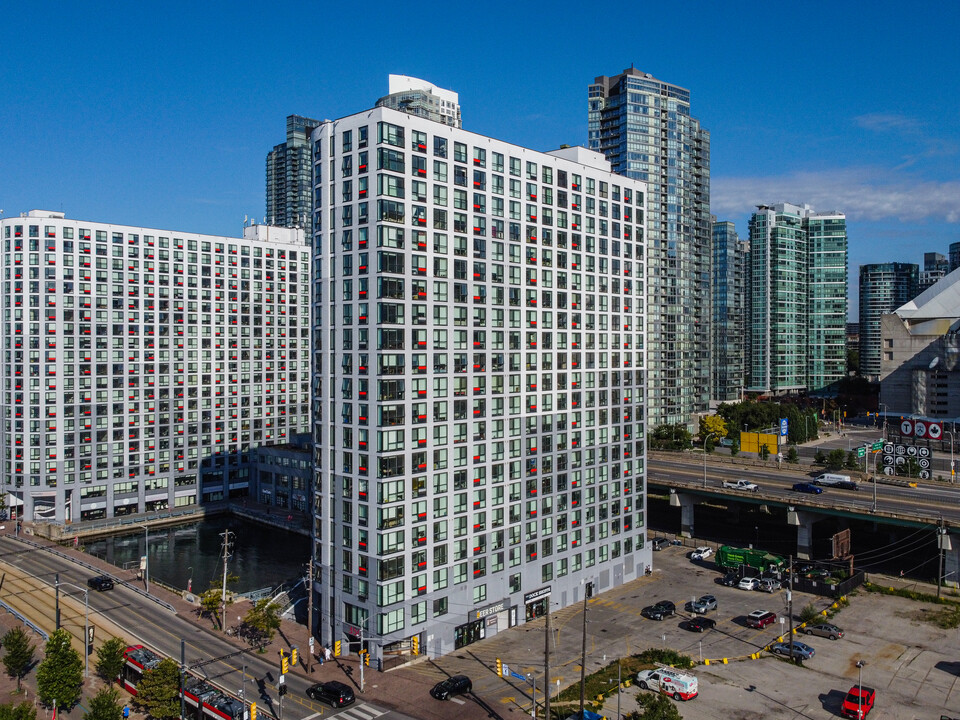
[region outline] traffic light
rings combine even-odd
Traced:
[[[290,662],[292,666],[296,667],[298,660],[298,648],[294,646],[291,649]]]
[[[341,657],[342,645],[342,641],[336,640],[334,643],[334,657]]]
[[[370,656],[369,651],[363,650],[365,651],[361,651],[362,658],[364,666],[369,666],[370,660]]]
[[[257,706],[255,701],[250,704],[249,715],[249,720],[257,720]]]
[[[500,658],[496,658],[496,662],[497,672],[498,676],[503,677],[503,664],[501,659]]]
[[[415,657],[419,655],[419,636],[415,635],[412,639],[412,653]]]
[[[281,674],[286,674],[289,670],[289,658],[285,655],[283,650],[280,650],[281,668]]]

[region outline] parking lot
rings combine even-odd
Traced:
[[[699,697],[679,707],[685,720],[758,720],[762,718],[838,718],[844,695],[858,680],[857,660],[864,660],[863,683],[877,689],[877,703],[869,718],[938,719],[941,713],[960,715],[960,630],[943,630],[919,619],[937,606],[859,591],[833,619],[847,634],[836,642],[823,637],[797,636],[816,651],[801,667],[760,652],[785,631],[786,592],[764,593],[721,586],[712,557],[702,562],[689,560],[690,547],[672,546],[654,554],[654,572],[649,576],[601,594],[589,602],[587,614],[587,673],[621,658],[656,646],[672,648],[710,662],[691,671],[699,678]],[[540,620],[508,630],[412,671],[425,682],[444,673],[463,673],[473,677],[476,696],[497,715],[480,714],[476,717],[517,717],[530,711],[530,687],[524,681],[502,679],[491,671],[499,657],[517,672],[537,676],[538,698],[542,703],[544,622]],[[554,612],[550,678],[564,688],[579,681],[583,618],[581,605]],[[705,593],[716,595],[719,608],[706,614],[717,621],[717,626],[701,634],[684,629],[690,616],[683,605]],[[658,622],[640,616],[644,607],[666,599],[676,604],[678,614]],[[761,631],[747,626],[745,617],[756,609],[777,613],[777,622]],[[809,602],[824,610],[831,600],[794,592],[794,616]],[[622,714],[635,709],[636,687],[630,687],[620,697]],[[616,717],[616,694],[607,700],[604,710],[608,718]],[[464,720],[473,716],[469,704],[452,714]]]

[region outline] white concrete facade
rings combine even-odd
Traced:
[[[107,518],[132,513],[173,508],[246,493],[248,449],[283,442],[309,428],[309,258],[302,230],[256,226],[245,227],[243,239],[69,219],[59,212],[33,211],[0,220],[3,255],[2,467],[3,489],[23,503],[23,518],[59,522]]]
[[[317,457],[315,536],[321,641],[363,638],[374,658],[412,650],[440,656],[504,628],[582,600],[589,588],[599,590],[637,578],[651,560],[645,537],[645,426],[644,183],[613,174],[605,160],[588,150],[589,164],[574,162],[572,149],[543,153],[386,108],[378,108],[322,124],[313,134],[315,157],[315,434]]]

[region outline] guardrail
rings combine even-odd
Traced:
[[[123,585],[132,591],[175,614],[176,610],[171,604],[143,590],[129,582],[103,572],[102,569],[73,556],[67,554],[57,549],[22,537],[8,536],[12,540],[34,548],[34,549],[50,553],[74,564],[84,567],[98,575],[106,574],[112,578],[115,582]]]
[[[0,600],[0,606],[19,620],[26,626],[34,632],[42,637],[44,641],[48,641],[49,637],[47,633],[2,600]]]

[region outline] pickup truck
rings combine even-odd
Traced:
[[[755,492],[759,491],[759,486],[756,484],[744,479],[740,479],[736,480],[724,480],[722,486],[726,488],[751,491]]]

